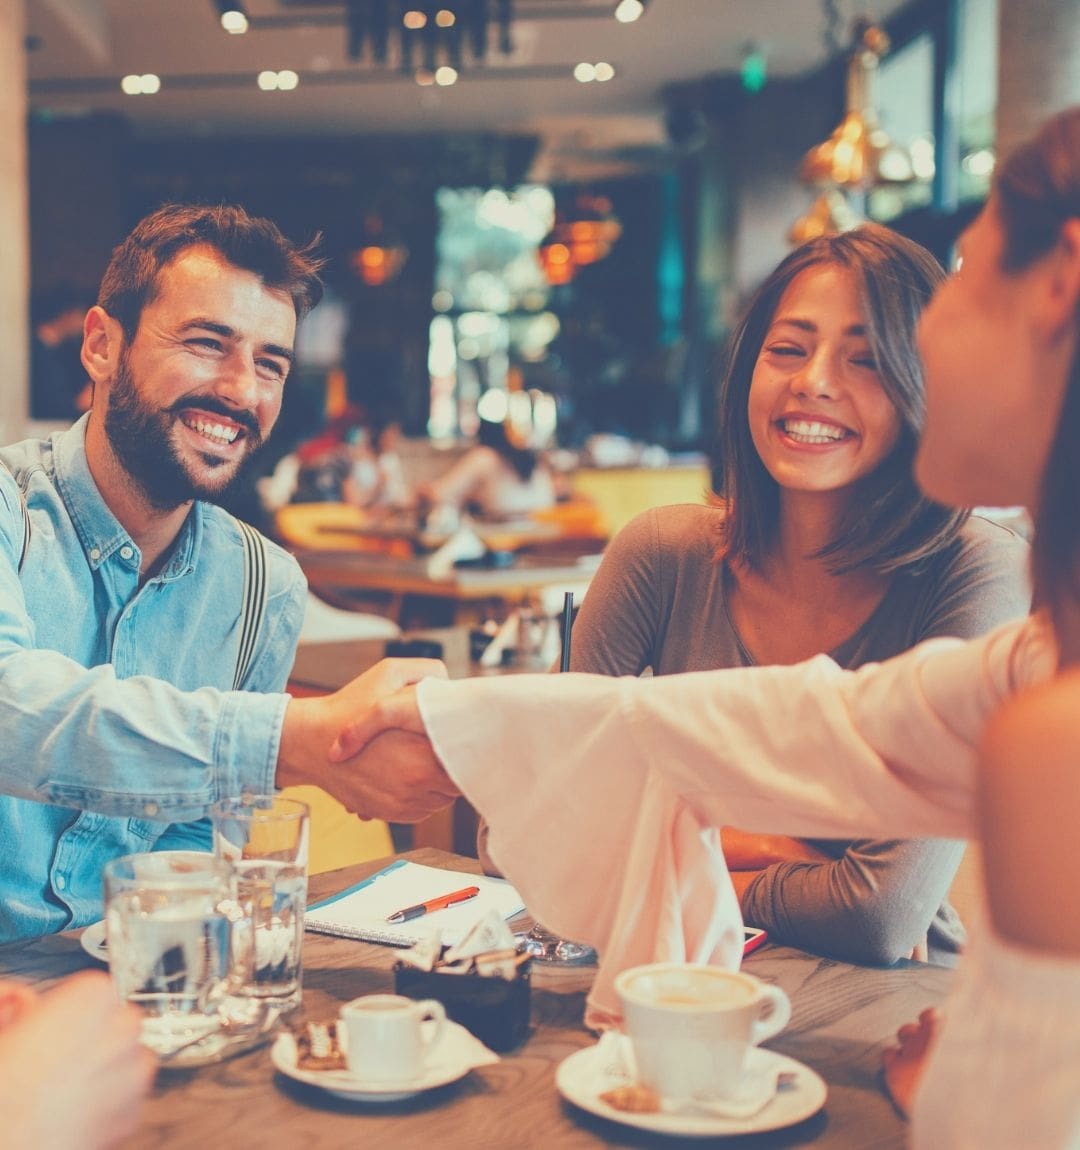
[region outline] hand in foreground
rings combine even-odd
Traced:
[[[927,1008],[921,1012],[916,1022],[903,1025],[897,1033],[898,1045],[885,1050],[882,1055],[883,1072],[887,1093],[902,1116],[908,1117],[933,1045],[941,1025],[941,1017],[935,1009]]]
[[[436,759],[422,726],[418,723],[411,733],[389,730],[394,724],[368,718],[381,715],[384,702],[401,689],[427,676],[447,677],[444,665],[436,660],[385,660],[336,693],[320,698],[291,700],[285,716],[278,762],[278,786],[311,782],[329,792],[351,810],[366,818],[377,817],[397,822],[417,822],[450,803],[459,793]],[[332,742],[337,749],[341,732],[351,730],[359,722],[367,734],[362,745],[370,744],[362,755],[353,758],[359,746],[344,753],[327,751]]]
[[[102,1150],[119,1142],[137,1127],[142,1099],[152,1083],[158,1060],[138,1042],[140,1019],[134,1008],[118,1002],[107,974],[87,971],[70,977],[42,996],[24,988],[12,996],[6,984],[0,993],[7,1022],[0,1031],[0,1111],[3,1115],[4,1145],[21,1147],[64,1147],[73,1150]]]

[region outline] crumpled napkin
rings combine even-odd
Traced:
[[[779,1088],[779,1076],[767,1056],[756,1048],[748,1052],[743,1078],[736,1093],[727,1099],[661,1099],[661,1111],[666,1114],[699,1114],[732,1119],[749,1119],[764,1109],[775,1097]],[[598,1095],[621,1086],[633,1085],[637,1082],[636,1067],[631,1039],[617,1031],[609,1030],[603,1033],[596,1048],[594,1091]]]

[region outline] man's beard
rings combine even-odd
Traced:
[[[143,401],[128,366],[126,354],[122,354],[111,390],[103,427],[113,452],[152,506],[159,511],[171,510],[193,499],[221,503],[251,465],[263,441],[256,420],[249,412],[236,412],[211,395],[187,396],[171,408],[161,410],[153,409]],[[206,468],[220,472],[219,481],[193,475],[187,468],[173,440],[173,432],[180,410],[192,406],[221,415],[245,428],[246,452],[236,464],[208,452],[201,457]]]

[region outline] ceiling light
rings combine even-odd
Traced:
[[[614,68],[608,62],[598,62],[595,66],[595,79],[599,82],[605,82],[613,78],[615,74]]]
[[[445,65],[438,68],[435,72],[435,83],[440,86],[449,86],[455,84],[458,78],[458,72],[451,66]]]
[[[574,77],[578,82],[583,83],[591,82],[596,79],[596,69],[594,65],[587,62],[581,62],[575,66],[573,73]]]
[[[513,0],[383,0],[314,0],[344,9],[347,56],[353,60],[366,60],[378,66],[399,68],[406,75],[415,74],[415,63],[421,61],[425,70],[434,72],[441,63],[460,71],[464,54],[480,65],[485,61],[493,31],[499,53],[505,56],[512,55],[511,27],[513,20]]]
[[[230,34],[243,34],[249,30],[249,23],[247,15],[240,0],[215,0],[215,5],[218,11],[222,28]]]
[[[130,74],[123,77],[121,81],[121,89],[126,95],[156,94],[161,89],[161,79],[155,74],[150,73],[146,74]]]
[[[295,71],[287,69],[282,70],[277,73],[278,86],[279,90],[288,91],[295,90],[299,82],[299,76]]]
[[[622,23],[629,23],[637,21],[643,13],[645,6],[643,0],[620,0],[614,14],[616,20]]]
[[[277,72],[270,70],[264,70],[259,73],[257,77],[257,84],[261,91],[273,91],[278,89],[278,76]]]

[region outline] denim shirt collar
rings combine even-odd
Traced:
[[[88,565],[95,571],[125,545],[132,548],[135,556],[139,557],[139,549],[106,504],[91,474],[86,453],[86,432],[90,417],[87,412],[70,428],[53,436],[53,452],[55,480],[85,553]],[[169,581],[195,573],[203,532],[203,511],[200,501],[195,501],[171,549],[170,556],[153,581]]]

